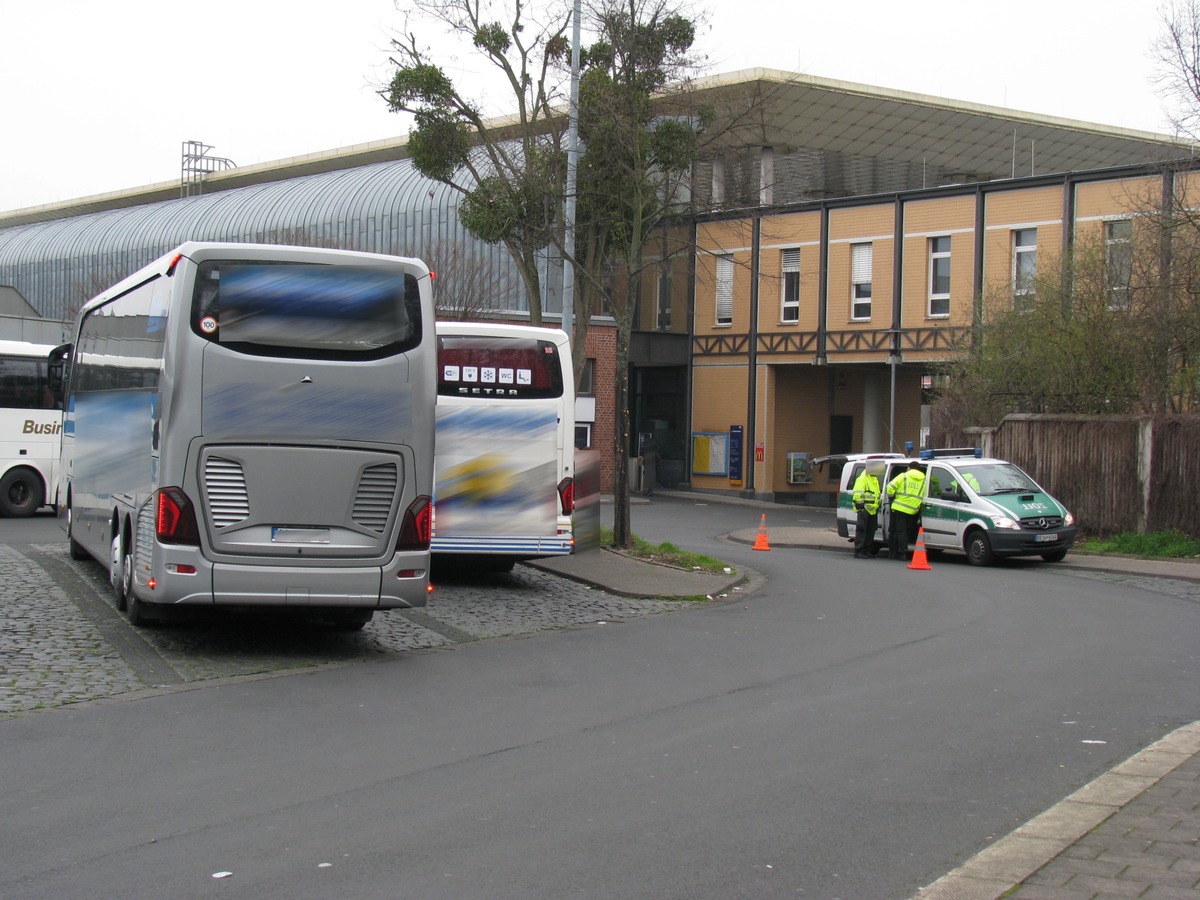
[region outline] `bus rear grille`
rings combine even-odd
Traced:
[[[236,523],[248,517],[250,511],[248,493],[244,473],[239,463],[214,456],[207,459],[205,466],[205,492],[212,525],[217,528],[225,527]]]
[[[398,471],[395,463],[387,463],[367,467],[361,474],[355,496],[352,517],[355,523],[380,534],[385,532],[394,503],[398,481]]]

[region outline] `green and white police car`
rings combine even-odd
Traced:
[[[1049,562],[1061,561],[1076,541],[1077,527],[1070,511],[1012,462],[982,457],[978,449],[922,450],[917,458],[926,472],[926,495],[922,503],[921,524],[926,549],[964,551],[972,565],[989,565],[999,557],[1038,556]],[[856,454],[844,457],[826,457],[815,462],[844,461],[837,509],[838,533],[853,540],[856,515],[852,500],[853,482],[868,464],[882,470],[880,481],[885,493],[877,539],[886,545],[889,520],[885,484],[906,467],[912,458],[888,454]]]

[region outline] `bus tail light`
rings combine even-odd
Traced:
[[[176,487],[168,487],[159,490],[157,500],[156,533],[157,539],[163,543],[199,546],[199,532],[193,504],[182,490]]]
[[[573,513],[575,505],[575,487],[573,478],[569,477],[563,479],[558,486],[558,491],[561,503],[562,511],[564,515],[569,515]]]
[[[409,506],[404,515],[396,546],[396,551],[424,551],[429,549],[432,533],[433,504],[430,497],[423,495],[415,499]]]

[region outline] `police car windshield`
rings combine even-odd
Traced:
[[[1036,484],[1019,468],[1011,464],[988,466],[965,466],[960,469],[964,476],[973,476],[979,483],[978,493],[982,495],[990,495],[1012,493],[1021,493],[1040,490]]]

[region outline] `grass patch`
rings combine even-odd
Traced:
[[[719,574],[724,574],[728,568],[731,572],[736,571],[733,567],[722,561],[706,555],[683,550],[668,542],[656,545],[651,544],[636,535],[631,535],[631,548],[621,551],[635,558],[686,569]],[[614,548],[613,532],[611,528],[601,526],[600,546]]]
[[[1192,538],[1180,531],[1170,531],[1145,534],[1125,533],[1104,537],[1089,538],[1078,543],[1076,549],[1084,552],[1105,553],[1117,553],[1148,558],[1200,558],[1200,540]]]

